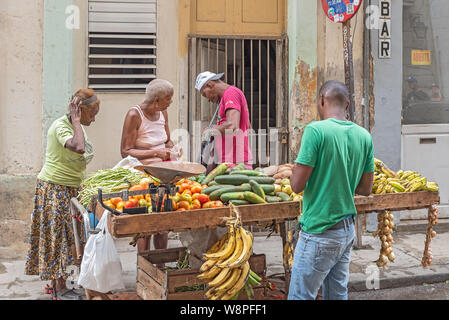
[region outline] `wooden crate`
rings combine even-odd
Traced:
[[[175,262],[184,257],[186,252],[186,247],[177,248],[153,250],[140,253],[137,258],[137,276],[136,291],[138,296],[145,300],[205,300],[204,295],[207,290],[176,292],[176,289],[189,286],[205,284],[202,280],[198,279],[199,269],[177,270],[173,270],[163,271],[155,266],[159,263],[166,263]],[[265,280],[266,273],[266,260],[264,254],[253,254],[249,260],[252,270]],[[256,300],[263,300],[266,295],[266,286],[262,285],[254,288],[254,295]],[[238,299],[243,300],[248,299],[243,289]]]

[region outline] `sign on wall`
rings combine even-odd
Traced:
[[[411,53],[411,61],[412,65],[431,65],[431,51],[429,50],[412,50]]]
[[[334,22],[342,23],[352,18],[357,12],[361,5],[362,0],[322,0],[322,5],[324,11],[328,17],[330,19]]]
[[[380,5],[379,32],[379,59],[391,59],[391,53],[392,49],[391,45],[391,0],[380,0],[379,5]]]

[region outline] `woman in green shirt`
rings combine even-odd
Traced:
[[[65,280],[68,276],[67,266],[75,264],[72,252],[72,248],[74,244],[74,238],[69,207],[70,199],[77,196],[79,186],[85,175],[86,166],[93,157],[93,149],[82,126],[90,126],[99,111],[100,100],[96,96],[94,91],[90,89],[80,89],[75,93],[69,106],[69,113],[55,120],[50,127],[47,134],[47,145],[45,163],[37,178],[31,227],[30,244],[25,267],[25,275],[39,275],[41,280],[51,280],[51,285],[46,284],[46,291],[53,294],[54,290],[63,293],[66,289]]]

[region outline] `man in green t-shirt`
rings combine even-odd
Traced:
[[[369,195],[372,190],[374,166],[374,151],[372,138],[368,131],[352,122],[346,121],[345,112],[349,105],[349,96],[347,88],[343,83],[333,80],[325,83],[320,89],[317,109],[321,120],[310,123],[306,128],[303,135],[300,150],[290,179],[293,191],[297,193],[304,191],[303,200],[303,212],[299,221],[301,231],[296,245],[288,299],[292,300],[315,299],[321,285],[324,300],[347,299],[347,285],[349,278],[350,253],[355,237],[353,222],[357,213],[354,203],[354,194]]]

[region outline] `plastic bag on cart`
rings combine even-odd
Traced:
[[[105,210],[97,226],[100,231],[96,234],[90,235],[85,246],[78,282],[83,288],[104,293],[114,290],[119,290],[125,288],[122,276],[122,267],[119,255],[115,247],[114,239],[108,230],[108,220],[109,214]]]
[[[116,164],[113,168],[113,169],[120,168],[128,169],[138,171],[133,167],[138,166],[143,164],[136,158],[131,156],[126,156],[128,157],[124,158]]]

